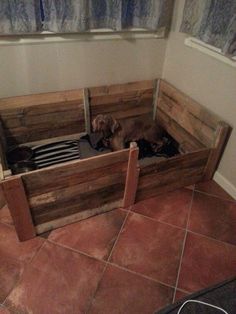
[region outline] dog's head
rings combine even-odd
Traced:
[[[102,132],[104,137],[108,138],[108,137],[112,136],[119,127],[120,126],[118,122],[110,115],[104,115],[100,114],[96,116],[92,123],[93,131],[94,132]]]

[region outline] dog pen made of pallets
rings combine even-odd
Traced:
[[[229,134],[230,127],[196,102],[163,80],[156,80],[52,93],[6,98],[0,100],[0,112],[2,121],[0,150],[1,160],[0,171],[5,198],[12,216],[19,239],[26,240],[45,232],[115,208],[131,206],[135,202],[169,191],[212,178],[217,167]],[[91,133],[91,121],[96,115],[102,113],[108,113],[118,119],[134,118],[140,116],[144,119],[148,115],[152,115],[181,146],[182,150],[181,154],[165,160],[152,162],[145,166],[138,162],[138,147],[132,143],[130,148],[82,160],[71,161],[41,169],[13,176],[7,166],[5,152],[11,145],[33,145],[44,144],[65,139],[77,139],[83,132]]]

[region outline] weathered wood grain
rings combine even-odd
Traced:
[[[85,128],[84,115],[83,94],[81,89],[77,91],[71,91],[33,95],[0,99],[0,112],[4,130],[8,144],[9,145],[13,145],[36,141],[66,135],[83,132]]]
[[[114,118],[119,119],[135,118],[140,116],[144,116],[148,114],[152,115],[154,81],[149,81],[145,82],[139,82],[130,84],[126,84],[110,86],[106,86],[99,88],[90,88],[90,102],[91,116],[93,120],[98,114],[111,114]]]
[[[35,230],[32,221],[31,213],[29,208],[28,201],[26,196],[25,191],[21,178],[18,176],[14,176],[14,178],[2,181],[2,185],[4,193],[4,196],[13,219],[15,228],[20,241],[24,241],[33,238],[35,235]]]
[[[230,127],[227,123],[223,122],[219,122],[216,130],[214,142],[214,146],[212,149],[206,165],[204,177],[204,180],[208,180],[212,179],[219,163],[229,136],[231,131]]]
[[[92,97],[102,95],[122,94],[127,92],[144,90],[147,89],[152,89],[153,87],[153,80],[148,80],[150,81],[142,81],[134,82],[123,84],[119,84],[107,86],[95,87],[90,88],[90,96]]]
[[[73,185],[91,180],[98,176],[102,176],[108,173],[115,173],[121,171],[122,169],[126,169],[128,160],[129,153],[129,149],[119,151],[82,160],[67,162],[60,165],[52,166],[48,168],[38,170],[28,173],[22,175],[22,179],[25,185],[28,195],[31,196],[40,194],[45,193],[51,190]]]
[[[180,126],[188,133],[198,141],[207,147],[212,147],[213,143],[214,135],[219,119],[218,117],[196,102],[189,97],[172,86],[168,83],[162,80],[160,84],[160,91],[157,105],[158,109],[162,111],[166,115],[174,121]]]
[[[193,150],[197,150],[202,148],[206,146],[194,137],[189,133],[179,124],[175,121],[163,111],[161,109],[157,108],[157,120],[170,135],[181,145],[191,145],[191,146]]]
[[[174,157],[167,160],[157,162],[147,166],[140,166],[140,175],[139,180],[136,200],[141,200],[153,196],[155,191],[156,195],[165,191],[170,191],[176,188],[181,187],[188,185],[193,184],[194,180],[200,181],[199,180],[203,179],[205,167],[207,161],[211,150],[209,149],[205,149],[200,151]]]
[[[121,199],[114,202],[109,203],[96,208],[90,209],[71,215],[60,218],[41,224],[40,224],[35,227],[37,235],[66,225],[82,220],[83,220],[92,216],[106,212],[111,210],[117,208],[121,207],[122,199]]]
[[[124,195],[123,202],[123,207],[126,208],[134,204],[136,196],[137,187],[138,185],[139,173],[138,160],[139,150],[136,143],[131,143],[130,146],[130,150],[128,164],[126,178]]]
[[[71,199],[61,203],[53,204],[46,206],[41,212],[33,213],[33,219],[36,225],[41,224],[47,222],[67,216],[90,209],[96,208],[113,202],[122,198],[124,191],[124,184],[114,184],[114,185],[106,187],[96,190],[96,192],[91,192],[85,193],[71,200]]]

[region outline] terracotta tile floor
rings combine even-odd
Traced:
[[[151,313],[191,293],[232,277],[236,275],[236,202],[214,182],[210,181],[152,198],[136,204],[128,210],[117,209],[59,229],[26,242],[18,242],[9,212],[6,207],[0,210],[0,314],[10,313],[23,314],[65,314],[90,313],[113,314]]]

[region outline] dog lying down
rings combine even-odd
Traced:
[[[151,143],[153,149],[157,152],[162,148],[166,141],[163,139],[164,131],[158,124],[151,120],[146,119],[145,121],[140,118],[130,119],[119,121],[115,119],[110,115],[106,115],[98,114],[92,122],[93,132],[102,132],[104,139],[107,139],[112,150],[115,151],[125,148],[125,143],[134,141],[145,140]]]

